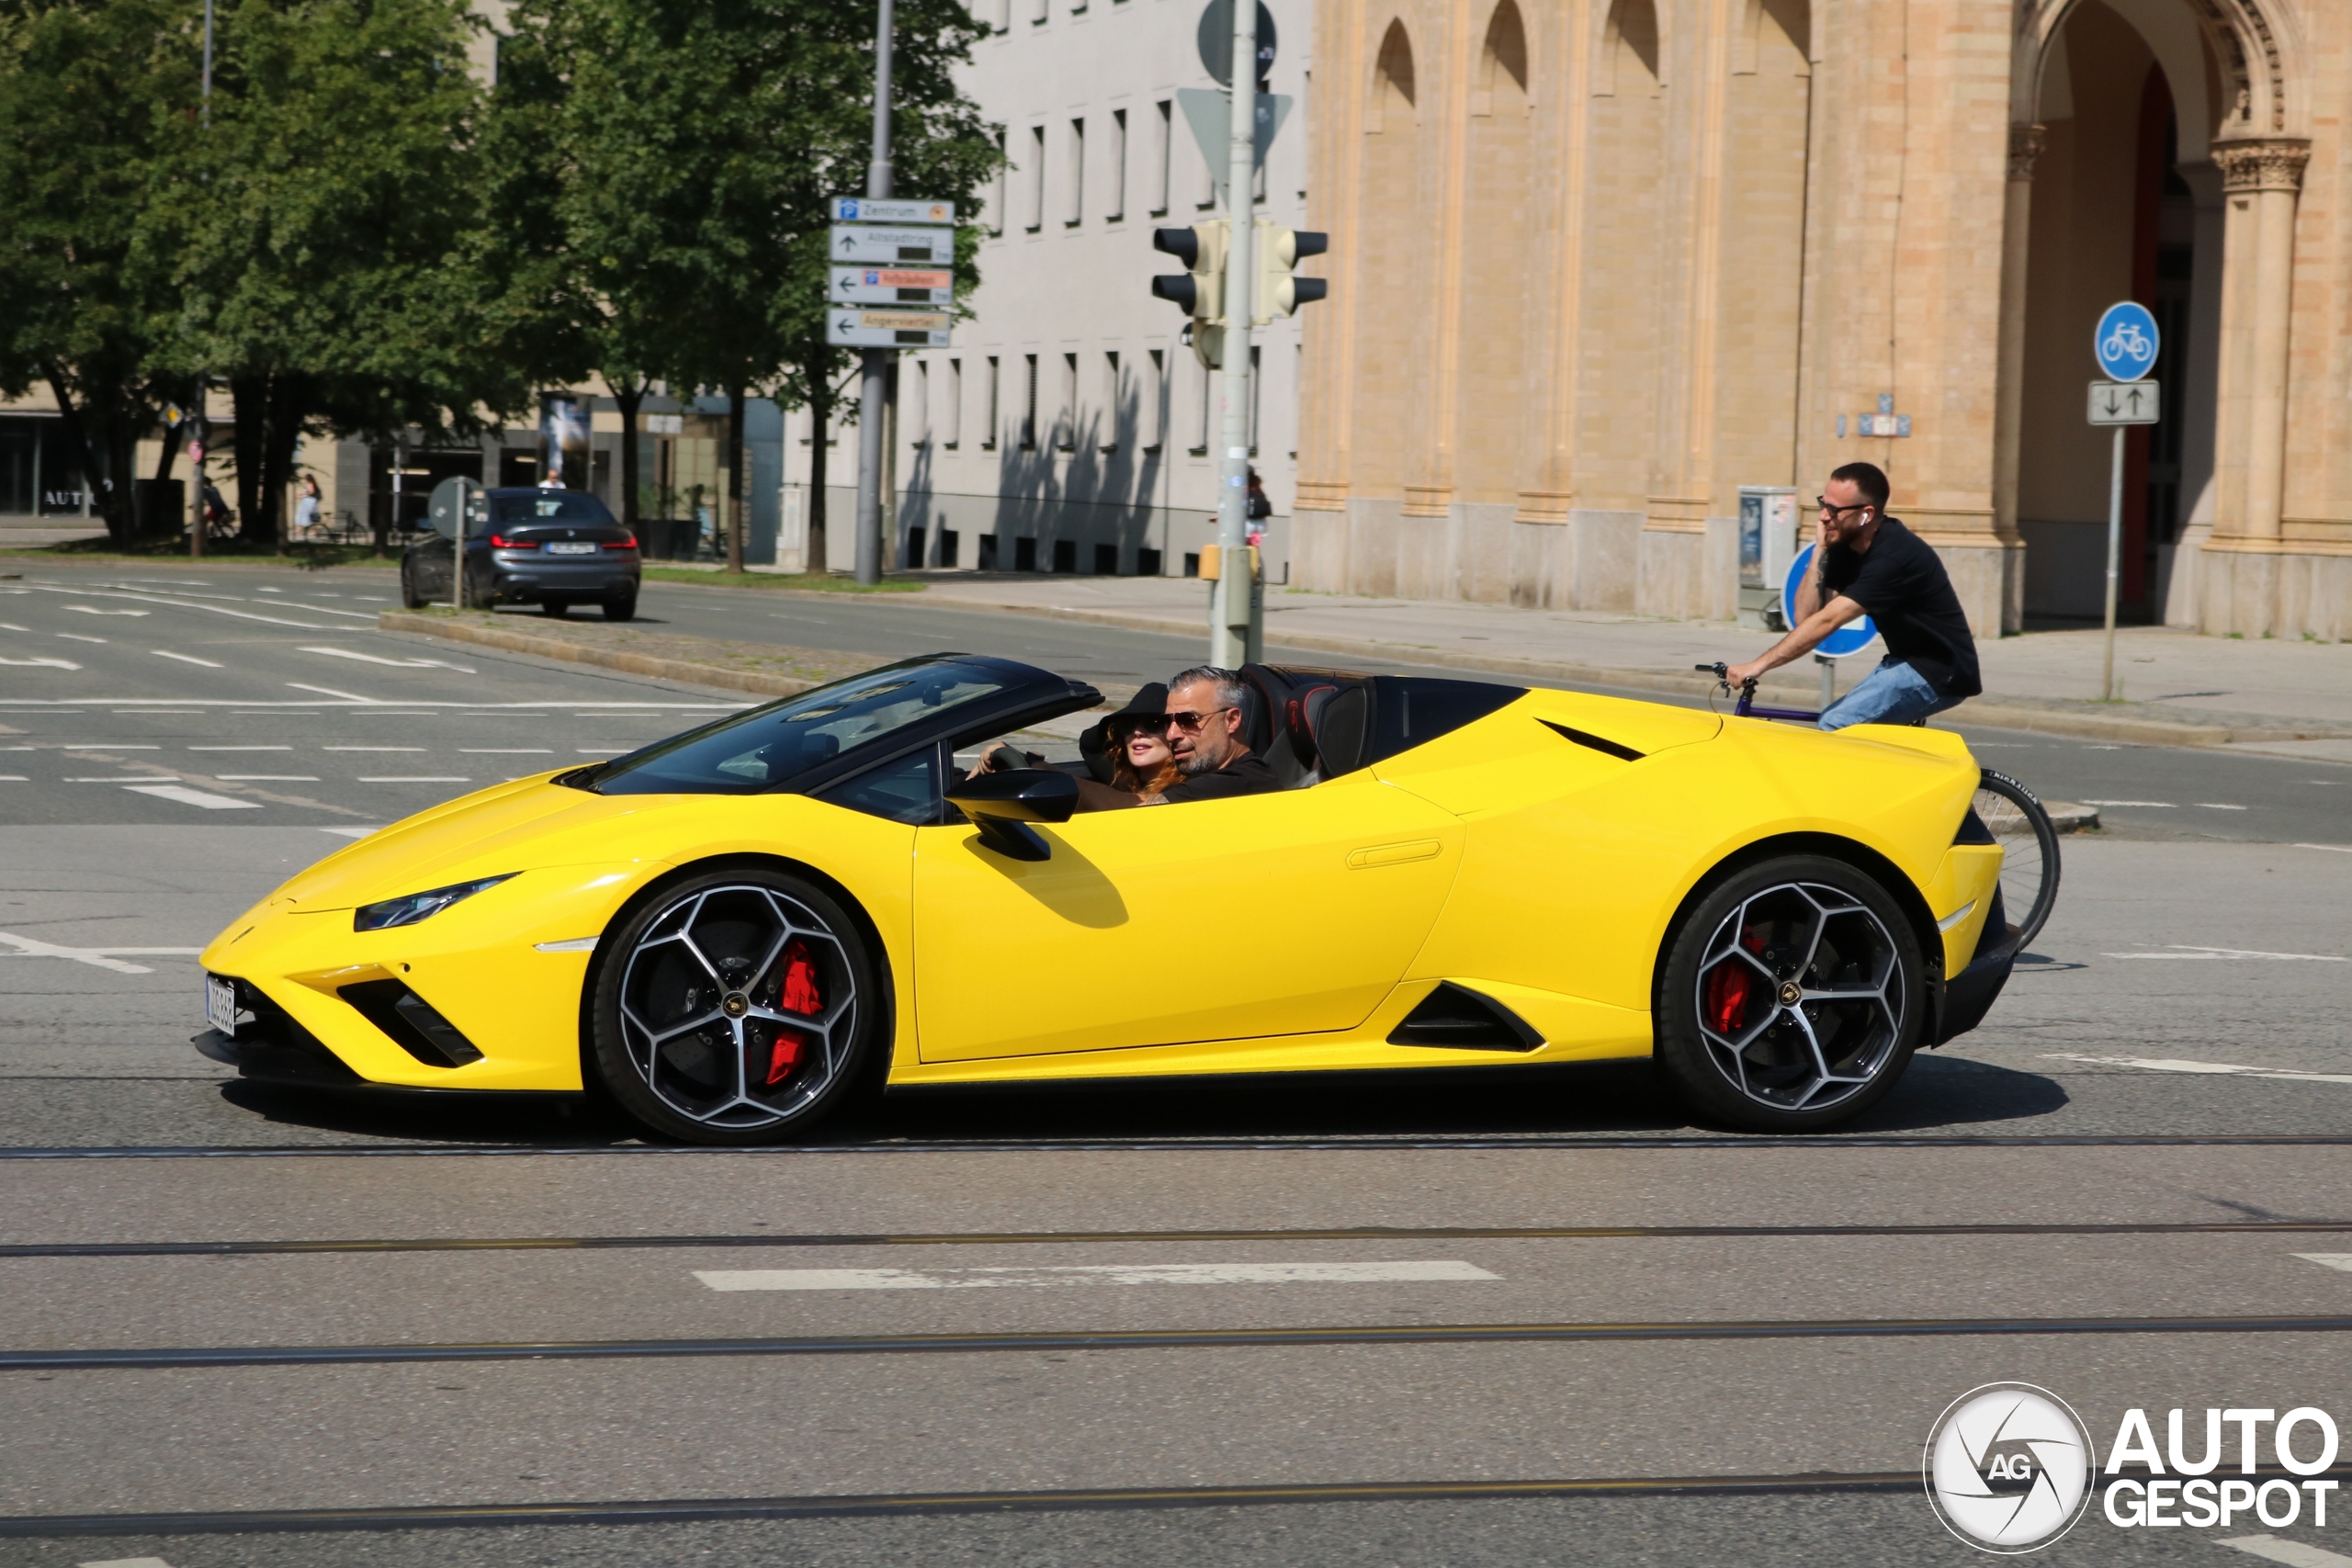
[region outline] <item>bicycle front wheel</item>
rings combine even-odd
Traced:
[[[2005,852],[2000,881],[2003,903],[2010,922],[2018,930],[2020,951],[2037,936],[2052,912],[2060,879],[2060,854],[2054,825],[2036,796],[2018,781],[1990,769],[1984,769],[1972,806]]]

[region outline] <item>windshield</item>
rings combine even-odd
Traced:
[[[591,787],[605,795],[688,793],[747,794],[770,789],[858,748],[876,746],[908,726],[923,723],[947,710],[993,696],[1008,689],[1009,677],[978,664],[925,660],[885,667],[719,722],[607,764],[591,782]]]
[[[539,522],[611,523],[615,520],[602,501],[588,492],[549,489],[526,494],[493,494],[490,499],[492,522],[500,524]]]

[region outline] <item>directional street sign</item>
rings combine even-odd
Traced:
[[[2161,420],[2161,385],[2154,381],[2092,381],[2089,385],[2088,423],[2097,426],[2154,424]]]
[[[835,266],[830,268],[829,299],[832,304],[896,305],[905,307],[945,307],[953,304],[953,270],[944,267],[888,266]]]
[[[2110,306],[2102,315],[2095,331],[2094,352],[2098,367],[2109,379],[2124,382],[2136,381],[2146,376],[2155,366],[2161,333],[2150,310],[2132,300]]]
[[[1209,167],[1216,173],[1217,197],[1230,207],[1227,188],[1229,182],[1231,97],[1226,90],[1178,88],[1177,98]],[[1293,106],[1293,98],[1287,95],[1260,94],[1253,97],[1256,117],[1253,150],[1256,165],[1262,166],[1271,144]]]
[[[1872,619],[1866,615],[1836,629],[1814,649],[1818,658],[1839,659],[1862,650],[1879,637]],[[1795,627],[1801,619],[1796,613],[1796,597],[1811,567],[1815,546],[1809,543],[1800,550],[1789,567],[1782,586],[1782,613],[1785,626]]]
[[[944,347],[950,344],[952,317],[944,310],[910,310],[833,309],[828,311],[827,342],[834,345],[862,347]]]
[[[834,226],[830,230],[829,258],[835,264],[902,263],[951,265],[954,257],[955,229],[948,227],[858,226]]]
[[[955,220],[955,203],[918,199],[894,199],[843,197],[831,199],[831,221],[838,223],[862,222],[889,224],[952,224]]]

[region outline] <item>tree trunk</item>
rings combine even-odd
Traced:
[[[727,570],[739,575],[744,570],[745,529],[743,465],[744,448],[743,430],[747,393],[740,383],[729,389],[729,462],[728,495],[729,526]]]
[[[830,570],[827,542],[827,435],[832,405],[822,359],[810,367],[808,381],[810,392],[809,407],[812,417],[811,454],[804,535],[804,571],[822,575]]]
[[[82,459],[85,491],[94,497],[112,543],[119,548],[128,547],[135,532],[128,485],[108,486],[100,473],[99,451],[91,439],[85,412],[74,404],[62,367],[51,363],[46,377],[59,407],[61,420]]]
[[[238,538],[244,545],[266,547],[272,542],[264,511],[264,499],[267,492],[265,453],[270,410],[271,378],[264,376],[231,378],[233,429],[232,444],[237,483]]]
[[[290,525],[285,496],[293,480],[293,469],[303,424],[303,384],[289,376],[273,377],[269,401],[269,423],[264,444],[264,479],[272,541],[277,554],[287,554]]]
[[[613,387],[616,404],[621,422],[621,495],[620,520],[634,535],[639,524],[639,457],[638,440],[639,413],[648,383],[633,378],[625,383],[612,381],[608,374],[607,382]]]

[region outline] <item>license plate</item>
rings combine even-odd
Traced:
[[[595,543],[581,542],[554,542],[547,547],[551,555],[594,555],[599,547]]]
[[[236,1031],[237,1004],[234,987],[232,981],[216,976],[206,977],[206,1015],[209,1022],[224,1035],[233,1038]]]

